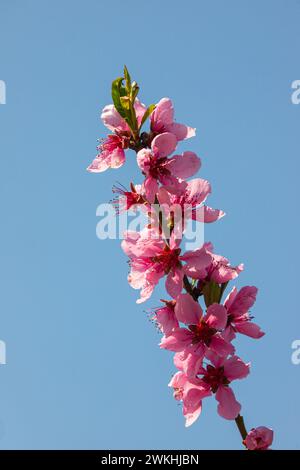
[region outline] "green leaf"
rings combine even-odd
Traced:
[[[127,68],[125,64],[124,66],[124,76],[126,83],[126,89],[128,94],[130,93],[131,87],[131,78]]]
[[[129,97],[125,96],[121,96],[120,99],[121,104],[123,108],[123,109],[128,110],[130,109],[130,101]]]
[[[130,94],[132,102],[133,104],[137,96],[139,91],[139,87],[137,83],[135,81],[133,82],[132,82]]]
[[[112,98],[114,105],[121,117],[126,118],[127,113],[126,112],[121,103],[121,97],[124,96],[124,88],[122,85],[122,83],[124,79],[123,77],[119,77],[113,81],[112,84],[111,95],[112,93]]]
[[[124,77],[119,77],[112,82],[112,97],[114,105],[121,117],[125,120],[132,131],[134,138],[138,138],[138,126],[135,112],[134,107],[134,101],[138,93],[139,88],[136,82],[131,82],[131,79],[128,70],[126,66],[124,66]],[[125,87],[123,83],[125,79]]]
[[[120,93],[120,97],[128,96],[127,95],[127,93],[125,87],[121,84],[119,89]]]
[[[150,104],[152,105],[149,105],[143,116],[140,126],[140,129],[151,114],[155,108],[157,106],[154,104]]]
[[[204,300],[207,308],[214,303],[219,303],[220,299],[221,289],[220,285],[213,281],[209,281],[211,282],[206,283],[202,290],[204,295]]]

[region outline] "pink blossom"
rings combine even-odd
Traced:
[[[241,404],[236,400],[233,390],[229,386],[233,380],[245,378],[249,373],[249,364],[245,364],[238,356],[232,356],[226,359],[213,354],[212,353],[210,359],[213,364],[209,364],[204,368],[200,364],[197,377],[193,378],[189,378],[185,373],[181,372],[181,382],[184,382],[183,392],[180,397],[187,405],[192,397],[195,410],[201,411],[203,394],[205,389],[206,396],[214,394],[218,403],[218,411],[219,415],[226,419],[231,420],[235,419],[241,411]],[[187,383],[189,384],[187,388]]]
[[[207,397],[213,394],[218,402],[218,411],[219,415],[226,419],[231,420],[236,418],[240,412],[241,406],[237,401],[230,385],[233,380],[245,378],[249,373],[249,364],[245,364],[241,359],[235,356],[226,359],[212,355],[211,359],[212,365],[208,364],[205,368],[200,365],[197,377],[191,378],[181,371],[174,376],[169,385],[174,388],[174,397],[178,400],[182,400],[184,407],[184,414],[188,419],[185,425],[189,426],[197,419],[201,412],[203,398]]]
[[[124,119],[120,115],[113,104],[111,104],[104,107],[101,116],[103,123],[108,129],[116,134],[122,134],[126,133],[126,132],[130,134],[131,132],[130,128]],[[138,123],[140,125],[143,116],[146,110],[146,106],[142,103],[136,98],[134,105],[134,107]]]
[[[174,207],[177,205],[181,207],[182,218],[184,218],[184,222],[190,219],[196,220],[201,222],[210,223],[222,218],[226,213],[218,209],[213,209],[203,204],[206,199],[211,192],[211,187],[209,182],[200,178],[196,178],[187,182],[187,183],[180,193],[172,194],[164,186],[159,189],[158,194],[158,200],[162,207]]]
[[[245,286],[238,292],[235,286],[224,301],[224,308],[226,308],[228,317],[226,337],[232,339],[235,337],[235,331],[240,333],[256,339],[261,338],[265,334],[258,325],[252,322],[252,318],[249,313],[249,310],[255,302],[257,293],[257,288],[253,286]]]
[[[144,186],[142,185],[134,185],[132,182],[130,185],[130,191],[126,189],[123,185],[114,185],[112,189],[114,194],[119,194],[119,196],[113,199],[112,202],[115,208],[117,214],[128,210],[132,208],[136,208],[138,206],[142,207],[146,210],[150,210],[150,206],[146,200]]]
[[[203,361],[203,356],[198,356],[200,355],[192,353],[188,348],[181,351],[175,353],[173,358],[175,367],[183,372],[189,378],[195,378]]]
[[[211,256],[210,252],[206,248],[206,243],[202,247],[194,250],[187,251],[181,256],[181,260],[186,262],[185,270],[185,274],[193,279],[197,279],[201,278],[205,275],[211,264]],[[210,264],[206,264],[209,256]]]
[[[250,432],[247,435],[243,443],[247,448],[249,450],[268,450],[273,441],[273,430],[263,426],[261,426],[256,428],[252,428]]]
[[[166,289],[171,297],[175,298],[182,292],[183,276],[191,271],[194,272],[203,272],[210,262],[210,256],[204,248],[195,250],[194,255],[187,259],[185,258],[188,252],[184,256],[180,256],[181,250],[179,247],[180,240],[176,240],[172,234],[169,245],[158,234],[154,229],[150,229],[146,228],[140,232],[129,231],[125,233],[125,237],[121,244],[124,251],[130,258],[130,272],[128,279],[131,286],[136,289],[141,289],[141,294],[138,303],[146,301],[151,295],[156,285],[162,277],[166,276]],[[186,260],[186,265],[181,262]]]
[[[122,118],[113,105],[108,105],[104,107],[101,117],[104,124],[113,134],[108,135],[106,139],[102,140],[97,148],[98,154],[87,169],[89,172],[96,173],[102,172],[110,168],[116,169],[122,166],[125,162],[125,149],[129,148],[131,135],[131,131],[126,121]],[[141,120],[146,109],[146,107],[136,99],[134,107],[135,109],[138,123],[140,124]]]
[[[165,336],[168,336],[174,329],[179,327],[179,323],[175,315],[174,309],[176,303],[174,300],[168,301],[162,300],[165,304],[165,306],[156,309],[153,317],[158,327]]]
[[[183,273],[179,259],[180,249],[176,241],[172,239],[169,246],[152,230],[146,228],[141,232],[126,232],[124,240],[122,242],[122,247],[124,251],[130,258],[130,272],[128,279],[131,286],[136,289],[141,289],[140,299],[136,303],[145,302],[151,295],[156,285],[163,276],[167,275],[166,288],[169,294],[173,296],[174,291],[179,294],[182,289],[182,283]]]
[[[147,197],[150,202],[153,202],[158,189],[158,182],[167,187],[170,192],[176,193],[180,193],[186,186],[184,179],[189,177],[196,173],[200,167],[201,161],[194,152],[185,152],[181,155],[175,155],[170,158],[166,158],[176,149],[177,141],[173,134],[169,132],[165,132],[156,136],[151,143],[151,149],[143,149],[138,152],[137,157],[137,162],[139,166],[146,178],[144,183]]]
[[[185,374],[181,372],[177,372],[170,381],[169,386],[173,388],[174,392],[173,393],[174,398],[178,401],[183,401],[183,414],[186,420],[185,427],[191,426],[196,420],[200,416],[202,408],[202,400],[206,397],[210,396],[211,392],[208,386],[200,380],[196,378],[194,379],[189,379]]]
[[[199,276],[199,279],[206,282],[211,280],[217,283],[222,284],[234,279],[243,271],[245,265],[241,264],[234,267],[230,265],[229,260],[222,256],[213,253],[213,245],[209,242],[204,244],[205,249],[211,254],[212,260],[210,266],[206,270],[206,275],[202,277]],[[200,281],[199,288],[201,288],[201,283]]]
[[[157,103],[156,107],[150,116],[151,128],[152,133],[156,134],[160,134],[165,132],[169,132],[175,135],[178,141],[186,139],[195,136],[196,129],[187,126],[183,124],[176,123],[174,120],[174,110],[172,101],[168,98],[163,98]]]
[[[215,395],[216,399],[219,403],[218,408],[218,412],[223,418],[231,420],[236,418],[241,409],[241,405],[237,401],[233,392],[229,385],[233,380],[245,378],[249,373],[249,364],[244,363],[239,357],[235,356],[226,359],[213,355],[210,358],[212,365],[207,365],[206,369],[203,368],[200,372],[203,381],[210,386],[211,390]]]
[[[124,136],[120,137],[116,135],[115,136],[109,135],[97,148],[99,152],[87,169],[89,172],[96,173],[103,172],[109,168],[116,169],[122,166],[125,162],[125,154],[124,149],[128,148],[129,139]]]
[[[207,197],[211,192],[211,187],[209,182],[203,179],[197,178],[192,180],[187,183],[187,187],[184,193],[180,202],[192,206],[192,219],[202,222],[210,223],[222,218],[225,214],[224,212],[218,209],[213,209],[205,205],[202,205],[205,201]]]
[[[247,286],[239,290],[235,286],[221,305],[221,299],[228,282],[236,278],[243,269],[243,263],[233,267],[227,258],[214,253],[212,243],[207,243],[196,249],[183,253],[180,244],[189,220],[207,223],[215,222],[225,215],[224,211],[206,206],[207,197],[211,194],[211,184],[201,177],[190,180],[201,167],[201,160],[194,152],[188,151],[174,155],[178,142],[195,136],[195,128],[175,122],[172,100],[163,97],[155,106],[145,107],[136,97],[140,88],[131,78],[125,65],[123,78],[116,79],[112,85],[112,98],[118,109],[113,105],[104,106],[101,116],[103,123],[109,130],[109,135],[98,144],[96,157],[86,170],[93,173],[103,172],[109,168],[120,168],[125,162],[127,148],[135,151],[138,165],[144,177],[143,183],[139,185],[131,183],[129,189],[119,184],[113,187],[114,197],[112,201],[117,213],[124,211],[142,209],[148,220],[146,227],[139,232],[127,231],[122,242],[123,251],[129,258],[130,271],[127,278],[132,288],[140,290],[139,304],[149,299],[162,277],[171,300],[161,300],[161,306],[155,309],[151,317],[163,335],[160,347],[174,352],[174,364],[178,371],[169,383],[175,399],[182,402],[186,426],[191,426],[200,415],[204,398],[215,396],[219,415],[228,420],[236,420],[245,447],[250,450],[267,450],[272,443],[273,431],[265,427],[252,428],[244,440],[246,432],[240,415],[241,405],[236,399],[230,384],[235,380],[244,378],[249,374],[250,364],[246,364],[236,355],[232,341],[238,332],[253,338],[259,338],[264,335],[259,326],[252,322],[250,311],[256,299],[257,287]],[[142,124],[150,117],[150,131],[141,132]],[[203,310],[198,302],[203,299]]]
[[[195,367],[208,351],[213,351],[218,355],[226,357],[234,352],[233,346],[224,339],[220,333],[225,328],[227,321],[227,314],[225,308],[216,303],[209,306],[204,316],[201,306],[188,294],[181,294],[176,298],[175,315],[178,321],[188,326],[188,328],[175,328],[169,335],[162,338],[160,345],[161,348],[177,352],[185,351],[186,367],[186,371],[188,375],[195,375]]]

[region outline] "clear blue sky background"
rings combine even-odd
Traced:
[[[270,425],[276,430],[274,448],[300,448],[299,425],[299,389],[300,367],[291,363],[291,342],[300,337],[299,306],[299,138],[300,106],[291,104],[291,82],[299,78],[300,0],[160,1],[75,1],[0,0],[0,78],[7,84],[7,104],[0,107],[1,198],[0,337],[7,345],[7,366],[0,366],[0,446],[5,449],[24,448],[181,448],[189,449],[240,448],[240,439],[234,424],[217,416],[215,400],[205,400],[202,417],[193,427],[185,429],[182,415],[167,385],[173,370],[172,355],[158,348],[159,336],[143,309],[157,306],[164,288],[159,288],[146,306],[136,305],[137,292],[128,287],[126,258],[121,251],[118,241],[100,241],[95,236],[97,204],[111,199],[111,187],[117,179],[126,185],[132,179],[141,180],[132,154],[122,169],[99,175],[88,174],[85,169],[95,153],[96,139],[107,134],[99,119],[100,109],[110,101],[110,84],[126,63],[141,87],[141,98],[147,104],[169,95],[175,102],[177,120],[197,127],[197,137],[181,147],[195,150],[203,159],[202,176],[210,180],[214,191],[209,203],[225,210],[228,217],[206,229],[206,239],[215,243],[216,251],[229,257],[233,263],[245,262],[246,268],[237,285],[257,285],[260,290],[257,304],[252,313],[268,335],[258,342],[242,336],[237,343],[240,356],[252,362],[252,373],[248,379],[235,384],[235,391],[242,404],[247,426]]]

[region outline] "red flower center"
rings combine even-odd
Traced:
[[[167,274],[173,269],[180,266],[179,256],[181,251],[180,247],[176,249],[171,249],[167,246],[166,246],[160,255],[155,256],[152,260],[156,263],[162,265],[165,272]]]
[[[224,374],[224,368],[223,366],[215,368],[214,366],[208,364],[206,372],[202,380],[206,383],[210,385],[212,392],[215,393],[218,389],[220,385],[228,385],[230,382]]]
[[[107,138],[103,140],[100,144],[98,148],[99,150],[104,151],[106,150],[111,152],[117,148],[123,149],[127,149],[129,145],[130,140],[130,136],[125,135],[123,135],[112,134],[107,136]]]
[[[199,342],[203,342],[208,346],[209,346],[212,338],[217,331],[216,329],[210,327],[205,321],[201,321],[198,325],[190,325],[189,328],[194,334],[193,344],[197,344]]]
[[[157,158],[151,158],[149,173],[153,178],[158,179],[162,176],[165,176],[170,175],[170,172],[164,165],[167,160],[166,156],[165,158],[161,158],[155,159]]]

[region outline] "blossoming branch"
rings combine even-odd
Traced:
[[[118,198],[114,200],[117,212],[139,207],[144,211],[149,221],[141,231],[126,231],[122,246],[130,261],[129,285],[140,291],[139,304],[149,299],[159,281],[165,277],[165,287],[169,298],[162,301],[162,305],[154,311],[153,317],[162,333],[160,348],[174,352],[174,364],[177,370],[169,384],[173,391],[174,398],[182,403],[186,426],[190,426],[201,414],[203,399],[214,396],[218,404],[217,411],[222,418],[235,421],[241,436],[243,445],[250,450],[264,450],[269,448],[273,439],[273,430],[260,426],[247,432],[241,412],[241,405],[235,396],[233,389],[234,381],[246,378],[250,371],[250,364],[243,361],[236,353],[234,341],[238,333],[256,339],[261,338],[264,334],[249,312],[256,300],[257,287],[246,286],[238,290],[234,286],[223,301],[222,299],[229,282],[234,280],[243,271],[243,265],[232,266],[226,258],[214,253],[213,245],[208,241],[196,249],[184,252],[182,239],[189,220],[194,220],[200,223],[211,223],[217,221],[225,215],[223,211],[209,207],[204,203],[211,192],[211,186],[207,180],[200,178],[191,179],[201,168],[201,160],[193,151],[176,153],[179,142],[195,136],[196,129],[175,121],[173,104],[169,97],[147,107],[138,100],[139,86],[131,78],[125,66],[123,75],[112,82],[112,97],[113,103],[104,107],[101,117],[110,134],[97,146],[98,154],[87,170],[93,173],[100,173],[110,168],[115,170],[125,164],[127,148],[135,151],[137,164],[141,171],[144,180],[139,184],[131,183],[129,189],[114,186],[113,190]],[[144,130],[145,122],[149,122],[148,130]]]

